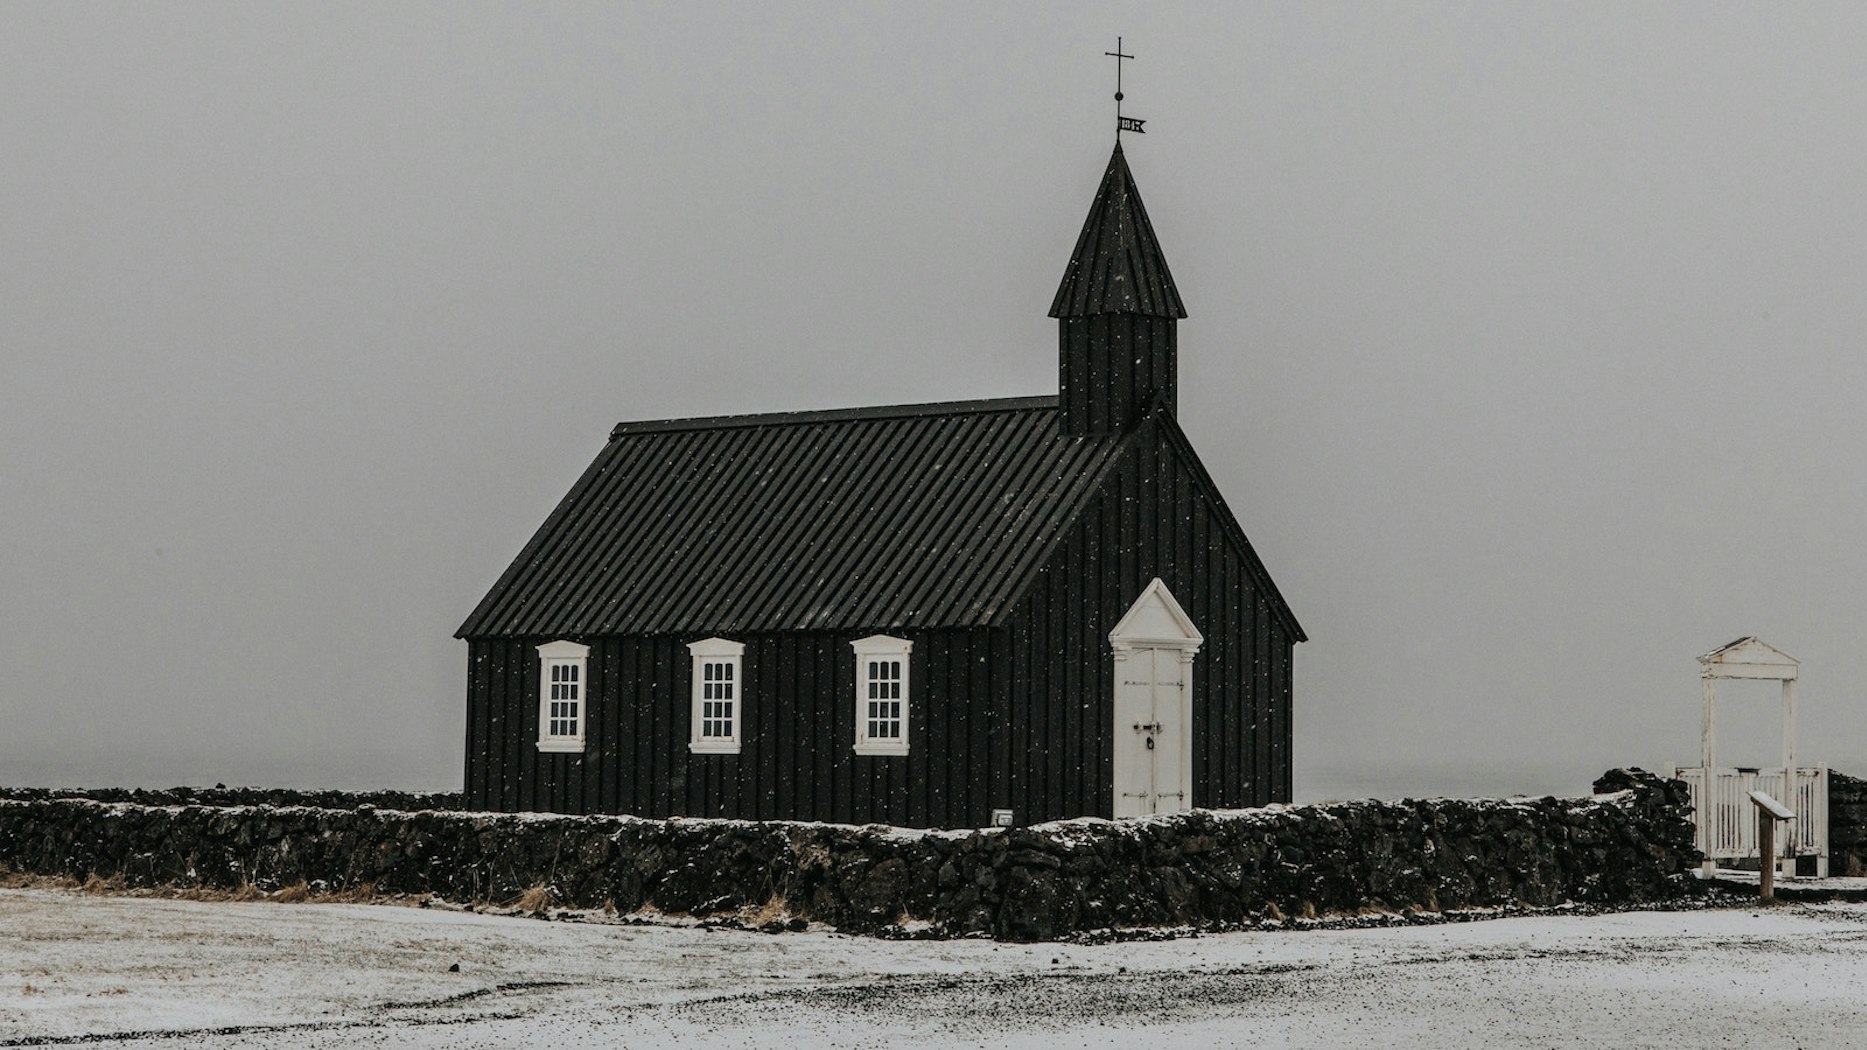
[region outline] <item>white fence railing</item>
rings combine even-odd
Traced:
[[[1760,790],[1788,806],[1796,812],[1793,834],[1778,834],[1775,851],[1778,857],[1828,857],[1828,770],[1824,767],[1797,769],[1795,799],[1785,798],[1783,769],[1720,768],[1716,771],[1709,805],[1706,800],[1702,767],[1674,767],[1671,774],[1689,785],[1701,850],[1713,861],[1759,858],[1755,807],[1748,797],[1749,791]]]

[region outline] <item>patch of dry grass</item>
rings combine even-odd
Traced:
[[[93,872],[77,888],[79,892],[94,895],[120,895],[128,889],[126,881],[119,875],[112,875],[108,877],[102,877]]]
[[[392,895],[379,895],[375,883],[361,882],[338,890],[318,891],[308,891],[306,901],[312,903],[375,903],[392,899],[399,900],[403,898]]]
[[[379,894],[374,883],[361,883],[339,890],[315,891],[303,880],[270,892],[248,882],[232,888],[198,885],[163,884],[137,887],[120,875],[103,876],[93,873],[82,880],[64,875],[35,875],[0,866],[0,889],[25,889],[67,891],[89,895],[186,900],[205,902],[252,902],[265,901],[284,904],[363,903],[418,905],[433,898],[426,894]]]
[[[243,882],[240,886],[233,888],[202,886],[173,887],[170,892],[162,895],[187,900],[210,902],[227,902],[254,901],[267,899],[267,894],[252,884]]]
[[[781,896],[775,894],[763,905],[742,914],[742,921],[755,926],[762,926],[771,922],[782,922],[788,920],[791,916]],[[905,914],[898,922],[905,921]]]
[[[514,904],[518,910],[534,915],[542,915],[558,904],[551,886],[540,884],[532,887],[523,892]]]

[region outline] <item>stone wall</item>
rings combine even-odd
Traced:
[[[980,934],[1015,940],[1045,939],[1107,928],[1224,924],[1268,917],[1580,902],[1619,904],[1670,898],[1692,891],[1684,872],[1697,861],[1684,784],[1618,769],[1597,782],[1595,798],[1365,802],[1190,813],[1117,822],[1083,819],[1017,829],[948,832],[798,823],[394,811],[375,808],[153,806],[71,799],[0,800],[0,864],[35,874],[117,877],[132,885],[280,888],[303,882],[316,888],[434,895],[458,901],[508,902],[542,885],[563,905],[691,915],[815,920],[859,934],[920,927],[936,935]]]
[[[1834,875],[1867,875],[1867,781],[1830,769],[1829,774],[1829,874]]]
[[[153,806],[307,806],[336,809],[353,809],[365,806],[403,810],[462,810],[464,803],[461,792],[416,792],[385,790],[363,792],[243,787],[230,788],[218,784],[214,787],[179,787],[166,789],[120,788],[62,789],[38,788],[0,788],[0,799],[31,801],[59,798],[72,798],[106,802],[123,802]]]

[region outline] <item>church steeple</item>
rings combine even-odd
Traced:
[[[1172,413],[1177,396],[1177,319],[1187,316],[1118,141],[1105,172],[1048,315],[1059,320],[1060,398],[1063,431],[1072,434],[1113,434],[1137,424],[1157,404]]]

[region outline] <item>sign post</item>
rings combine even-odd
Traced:
[[[1775,867],[1774,828],[1777,822],[1793,820],[1795,816],[1793,812],[1764,792],[1755,790],[1749,792],[1749,797],[1757,809],[1759,855],[1760,899],[1767,902],[1773,899]]]

